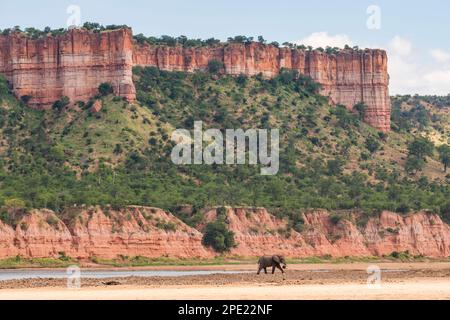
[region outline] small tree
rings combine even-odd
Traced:
[[[425,161],[423,159],[413,155],[409,155],[406,161],[405,168],[405,170],[409,173],[417,174],[417,172],[422,170],[425,165]]]
[[[25,202],[22,199],[16,198],[5,199],[5,204],[4,204],[6,208],[10,209],[12,213],[11,217],[11,221],[13,221],[16,219],[16,215],[18,211],[26,207],[26,206]]]
[[[5,97],[9,94],[9,90],[8,83],[6,79],[3,75],[0,74],[0,102],[1,102],[3,97]]]
[[[122,145],[119,142],[114,148],[114,154],[121,154],[123,151]]]
[[[23,95],[23,97],[22,95],[20,99],[24,104],[28,104],[29,102],[32,98],[32,96],[30,95]]]
[[[380,145],[380,144],[377,139],[376,140],[373,136],[369,136],[366,140],[366,144],[365,142],[366,148],[371,152],[369,153],[373,153],[375,152],[379,149]]]
[[[447,169],[450,164],[450,146],[448,145],[440,145],[442,146],[438,147],[439,157],[440,155],[440,160],[444,166],[444,172],[447,172]]]
[[[101,96],[106,96],[110,94],[113,94],[114,91],[112,85],[109,83],[106,82],[99,85],[98,90]]]
[[[63,96],[60,100],[58,100],[54,103],[52,107],[53,109],[58,111],[59,112],[63,110],[68,104],[69,106],[70,100],[67,96]]]
[[[226,224],[222,221],[217,221],[213,222],[206,225],[204,234],[202,242],[205,246],[209,246],[213,248],[216,252],[222,253],[230,250],[235,244],[234,233],[228,230]]]
[[[258,36],[258,42],[262,44],[266,44],[266,41],[263,36]]]
[[[366,111],[367,109],[367,105],[361,102],[357,104],[356,104],[353,109],[357,113],[360,120],[364,120]]]
[[[224,66],[223,62],[218,60],[212,60],[208,62],[208,71],[212,74],[217,74],[223,70]]]
[[[337,105],[333,112],[337,118],[337,122],[340,127],[344,129],[348,129],[351,125],[356,125],[358,121],[355,115],[347,110],[345,106],[341,105]]]
[[[327,174],[331,176],[334,176],[341,175],[343,171],[343,167],[344,163],[341,159],[333,159],[327,161]]]
[[[342,216],[341,216],[337,214],[333,214],[330,216],[330,220],[333,225],[337,225],[342,220]]]
[[[410,156],[414,156],[418,158],[423,159],[427,156],[431,156],[433,152],[433,146],[432,142],[425,138],[419,137],[421,138],[417,138],[408,145],[408,151]]]

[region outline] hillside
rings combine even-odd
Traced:
[[[92,103],[65,106],[60,110],[37,111],[29,109],[11,95],[3,79],[1,88],[1,138],[0,204],[12,207],[49,208],[58,212],[74,204],[123,206],[130,205],[146,205],[171,210],[191,226],[202,219],[201,208],[222,205],[275,208],[279,215],[288,217],[295,223],[300,209],[320,208],[332,210],[360,208],[369,216],[388,210],[404,213],[426,209],[439,214],[449,222],[450,191],[448,179],[435,149],[427,156],[422,168],[411,173],[404,171],[409,145],[416,137],[439,131],[442,137],[448,136],[447,118],[443,117],[422,127],[396,129],[390,133],[380,133],[360,120],[361,116],[350,112],[344,107],[330,107],[327,98],[318,94],[318,85],[306,77],[298,77],[295,72],[285,71],[275,78],[221,76],[206,72],[187,73],[162,71],[151,67],[135,67],[133,71],[138,101],[131,104],[113,96],[97,97],[104,104],[100,112],[90,112]],[[169,159],[172,146],[170,135],[174,128],[192,128],[194,120],[202,120],[207,128],[280,128],[280,172],[277,176],[265,177],[259,175],[259,168],[252,166],[174,166]],[[193,212],[187,215],[177,208],[181,205],[193,205]]]

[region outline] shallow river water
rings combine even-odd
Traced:
[[[85,270],[81,269],[81,278],[94,278],[101,279],[121,277],[165,277],[188,276],[219,274],[228,274],[247,273],[250,271],[224,271],[216,270],[212,271],[198,270],[181,271],[157,270]],[[25,279],[50,278],[65,278],[69,275],[65,269],[59,270],[0,270],[0,281]],[[72,272],[68,273],[72,275]]]

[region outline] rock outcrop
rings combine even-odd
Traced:
[[[222,61],[224,65],[224,73],[232,75],[252,75],[261,74],[266,78],[274,77],[283,68],[296,70],[300,73],[308,76],[322,85],[322,94],[328,96],[332,104],[341,104],[350,109],[359,102],[364,102],[368,107],[365,121],[381,131],[390,131],[390,102],[388,89],[389,81],[386,52],[382,50],[342,50],[334,54],[328,54],[317,50],[311,51],[277,47],[255,43],[244,44],[236,43],[224,44],[208,47],[199,47],[191,48],[143,45],[134,42],[131,29],[125,28],[103,32],[96,32],[80,29],[73,29],[62,35],[32,39],[21,33],[13,33],[6,36],[0,35],[0,73],[4,74],[18,97],[31,96],[30,105],[36,108],[48,108],[57,100],[64,96],[68,96],[72,102],[85,101],[97,93],[98,86],[104,82],[109,82],[113,85],[115,93],[129,100],[135,100],[135,88],[132,81],[132,69],[133,65],[154,66],[163,70],[192,72],[196,70],[206,70],[210,60]]]
[[[0,35],[0,73],[5,75],[17,97],[30,96],[29,105],[39,109],[46,109],[63,96],[69,97],[72,103],[79,101],[86,101],[98,93],[98,87],[101,83],[108,82],[112,84],[115,93],[129,100],[135,100],[135,89],[132,80],[132,59],[133,41],[131,29],[125,29],[103,32],[91,32],[86,30],[76,29],[69,30],[65,34],[56,36],[47,36],[34,40],[21,33],[16,32],[6,36]]]
[[[121,255],[133,257],[137,256],[154,257],[189,258],[207,258],[213,256],[213,252],[201,245],[202,235],[199,231],[189,227],[173,216],[159,209],[140,207],[129,207],[123,210],[102,209],[98,207],[84,209],[73,208],[63,213],[65,223],[50,210],[34,210],[22,218],[14,229],[10,226],[0,222],[0,258],[9,257],[19,255],[25,257],[57,257],[62,254],[76,258],[82,258],[96,257],[109,259],[116,258]]]
[[[33,210],[18,220],[14,228],[0,221],[0,259],[19,255],[27,258],[68,256],[76,258],[88,258],[95,257],[109,259],[125,256],[132,257],[136,256],[182,258],[212,258],[216,254],[209,248],[202,246],[202,231],[206,223],[216,219],[216,209],[206,212],[204,221],[198,226],[198,230],[191,228],[172,215],[160,209],[132,206],[121,210],[103,209],[97,207],[68,209],[58,218],[51,210]],[[263,208],[228,208],[226,214],[227,227],[235,233],[236,247],[231,250],[230,255],[247,256],[280,253],[290,257],[322,256],[330,255],[334,257],[355,256],[379,256],[408,251],[412,255],[421,255],[431,257],[450,257],[450,227],[437,216],[423,212],[404,216],[385,211],[377,218],[371,218],[364,224],[357,225],[358,213],[349,213],[339,221],[330,218],[330,214],[322,210],[311,211],[303,214],[304,224],[301,233],[287,228],[287,221],[276,217]]]
[[[394,213],[386,211],[382,212],[378,218],[370,218],[363,227],[357,227],[358,213],[350,214],[334,224],[329,212],[321,210],[311,211],[303,214],[304,226],[300,233],[292,229],[287,229],[287,221],[271,215],[265,208],[228,208],[226,214],[229,229],[235,233],[237,247],[231,250],[231,254],[243,256],[254,256],[265,254],[281,253],[291,257],[323,256],[330,255],[334,257],[357,256],[376,256],[389,255],[394,252],[408,252],[412,255],[420,255],[432,257],[448,257],[450,253],[450,227],[436,215],[422,212],[404,217]],[[206,215],[206,221],[212,221],[216,219],[216,210],[211,210]],[[199,227],[202,229],[204,223]]]
[[[261,74],[268,79],[278,75],[283,68],[297,71],[301,74],[309,76],[315,81],[322,85],[321,94],[329,97],[330,103],[344,105],[351,110],[358,102],[364,102],[368,107],[365,114],[365,122],[382,131],[390,131],[390,117],[389,78],[387,70],[387,56],[384,50],[355,50],[351,49],[341,50],[334,54],[329,54],[316,50],[310,51],[298,49],[282,48],[256,43],[243,44],[237,43],[210,47],[186,48],[179,46],[174,47],[143,45],[135,44],[133,59],[135,65],[148,66],[153,66],[165,71],[179,71],[192,72],[196,70],[207,70],[209,60],[215,60],[223,62],[225,74],[250,76]]]

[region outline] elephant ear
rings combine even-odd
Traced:
[[[279,256],[275,255],[277,256],[274,256],[272,257],[273,261],[279,264],[280,263],[280,259]]]

